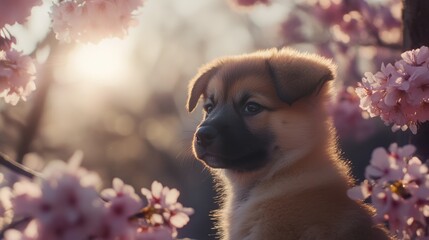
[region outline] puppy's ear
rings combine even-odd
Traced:
[[[192,112],[196,106],[200,97],[204,92],[206,89],[211,78],[215,75],[219,68],[217,64],[212,64],[214,65],[209,65],[202,67],[194,78],[190,81],[188,95],[187,108],[189,112]]]
[[[326,82],[335,78],[335,67],[329,60],[317,55],[307,54],[300,53],[290,49],[281,49],[266,60],[266,64],[271,77],[273,81],[278,95],[281,100],[289,104],[291,104],[297,100],[313,93],[318,93],[322,87]]]

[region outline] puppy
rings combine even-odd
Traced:
[[[368,239],[381,240],[390,238],[382,227],[374,224],[371,217],[373,213],[370,208],[348,198],[346,192],[352,183],[347,164],[339,159],[335,132],[326,110],[326,105],[330,97],[330,86],[334,76],[335,68],[329,60],[316,55],[303,54],[290,49],[283,48],[279,50],[273,49],[238,56],[221,58],[204,66],[191,82],[187,106],[189,111],[193,111],[202,95],[204,112],[204,118],[194,134],[193,147],[195,156],[211,169],[217,179],[222,190],[222,207],[217,213],[219,237],[226,240],[283,239]]]

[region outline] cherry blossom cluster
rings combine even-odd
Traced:
[[[20,99],[25,101],[27,96],[33,91],[35,90],[34,80],[36,71],[33,61],[29,56],[24,55],[20,52],[13,49],[12,46],[17,40],[10,34],[6,28],[6,25],[12,25],[16,23],[23,24],[30,14],[33,7],[42,3],[42,0],[2,0],[0,10],[0,97],[4,98],[5,102],[16,105]]]
[[[369,3],[369,1],[354,1],[332,0],[304,0],[297,4],[296,10],[291,13],[286,21],[283,25],[284,36],[288,42],[301,42],[305,39],[306,31],[301,31],[305,21],[310,17],[315,19],[315,25],[319,24],[323,31],[328,28],[330,33],[329,37],[333,35],[333,40],[341,45],[348,44],[362,43],[369,44],[371,42],[377,45],[381,43],[384,38],[380,34],[393,29],[399,30],[401,23],[400,17],[395,14],[394,10],[400,9],[395,7],[402,3],[398,0],[388,0],[386,4]],[[306,36],[311,40],[311,36]]]
[[[333,32],[336,40],[348,44],[354,41],[362,42],[364,39],[371,38],[376,42],[380,36],[377,34],[381,31],[388,31],[400,27],[400,19],[394,17],[391,8],[393,4],[399,3],[399,1],[390,1],[390,4],[381,5],[373,4],[369,4],[368,1],[351,1],[329,0],[327,1],[317,1],[316,4],[317,7],[313,7],[316,18],[321,20],[332,27],[331,31]]]
[[[338,76],[344,81],[344,85],[354,86],[356,81],[361,79],[363,63],[371,62],[378,66],[380,61],[390,61],[393,52],[398,52],[401,47],[401,0],[388,0],[378,1],[364,0],[360,1],[336,0],[303,0],[295,2],[292,9],[285,18],[279,29],[284,45],[296,45],[300,48],[315,48],[318,54],[331,58],[340,65]],[[375,56],[368,59],[369,53]]]
[[[381,65],[381,71],[374,74],[369,72],[365,73],[365,76],[356,88],[356,92],[360,98],[360,107],[364,110],[368,112],[371,117],[379,116],[387,125],[393,124],[392,129],[394,131],[401,129],[404,131],[408,129],[415,134],[417,131],[417,124],[424,122],[429,120],[429,48],[423,45],[421,48],[408,51],[401,54],[402,59],[393,64]]]
[[[31,57],[24,55],[20,52],[13,49],[8,49],[4,50],[0,47],[0,97],[4,98],[5,102],[16,105],[20,99],[25,101],[27,97],[31,92],[35,90],[35,86],[34,81],[36,73],[36,68],[34,63]],[[0,35],[0,41],[2,40]]]
[[[81,42],[98,42],[103,39],[109,37],[124,37],[127,33],[129,27],[136,24],[135,13],[143,4],[143,0],[67,0],[53,5],[51,10],[52,26],[58,40],[66,42],[76,41]]]
[[[179,190],[164,187],[158,182],[153,182],[151,191],[144,188],[140,191],[148,200],[143,202],[132,186],[126,184],[118,178],[114,178],[112,188],[105,189],[100,192],[101,182],[99,175],[80,167],[81,155],[76,154],[66,163],[59,161],[52,161],[45,167],[40,176],[33,180],[25,179],[19,181],[10,186],[3,186],[0,190],[0,223],[15,227],[4,232],[4,240],[36,240],[83,239],[112,240],[116,239],[137,240],[175,239],[177,235],[177,229],[187,224],[194,209],[183,207],[177,200],[179,196]]]
[[[367,166],[365,173],[366,180],[359,185],[349,190],[348,193],[349,197],[356,200],[364,200],[370,197],[372,203],[376,210],[375,221],[388,224],[390,231],[401,239],[427,239],[429,236],[428,220],[429,214],[429,180],[428,167],[418,158],[413,155],[416,149],[413,145],[406,145],[400,148],[396,143],[392,143],[387,151],[383,148],[378,148],[373,151],[369,166]]]
[[[115,37],[122,37],[126,35],[129,27],[136,24],[135,13],[139,7],[143,6],[143,0],[65,0],[53,5],[51,14],[53,30],[56,34],[57,39],[67,42],[75,41],[84,42],[98,42],[104,38]],[[23,24],[30,14],[33,7],[42,3],[42,0],[1,0],[0,5],[5,7],[0,7],[0,97],[4,98],[5,102],[15,105],[21,100],[25,100],[30,93],[35,90],[35,86],[34,81],[36,73],[35,65],[30,57],[12,48],[16,40],[9,32],[6,25]]]
[[[16,105],[20,99],[25,101],[27,97],[35,88],[34,80],[36,71],[33,61],[29,56],[24,55],[20,52],[13,49],[12,47],[16,40],[6,29],[6,25],[23,24],[30,15],[31,10],[34,6],[42,4],[42,0],[2,0],[0,3],[1,7],[0,8],[0,97],[4,98],[5,102]]]
[[[16,39],[9,32],[6,27],[6,25],[12,25],[16,23],[23,23],[30,14],[33,7],[42,3],[42,0],[2,0],[0,3],[1,7],[0,8],[0,97],[4,98],[5,102],[16,105],[21,99],[25,101],[28,95],[35,90],[35,86],[34,82],[36,71],[35,66],[31,58],[12,48],[16,41]]]
[[[43,0],[1,0],[0,3],[1,7],[0,8],[0,29],[4,27],[6,24],[11,25],[16,23],[21,24],[25,22],[28,16],[30,16],[31,10],[34,6],[41,5]]]
[[[353,87],[345,87],[339,90],[333,102],[330,104],[328,109],[333,118],[335,127],[340,137],[347,139],[351,139],[357,141],[362,141],[366,139],[372,135],[376,131],[375,126],[372,122],[367,120],[368,115],[360,109],[359,104],[359,98],[356,94]]]

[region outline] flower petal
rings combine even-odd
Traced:
[[[172,188],[174,189],[172,189],[166,194],[165,201],[166,204],[169,205],[176,203],[178,198],[180,194],[180,192],[176,189]]]
[[[163,185],[159,182],[158,181],[154,181],[151,186],[152,193],[153,197],[159,199],[161,195],[163,189]]]
[[[189,222],[189,216],[184,213],[178,213],[176,214],[170,218],[170,222],[173,226],[177,228],[181,228]]]
[[[354,187],[348,190],[347,193],[348,197],[354,200],[364,200],[370,196],[371,194],[370,187],[368,183],[368,181],[363,181],[361,185],[357,186]]]

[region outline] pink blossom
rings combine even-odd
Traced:
[[[309,10],[315,17],[317,19],[321,22],[326,24],[329,25],[336,23],[341,22],[343,15],[347,13],[348,11],[347,6],[348,5],[343,3],[343,1],[330,0],[325,1],[317,0],[307,0],[304,6],[308,7]]]
[[[45,178],[45,182],[51,181],[55,181],[59,180],[64,176],[70,176],[74,178],[84,187],[88,187],[96,189],[99,189],[101,185],[101,180],[99,175],[95,172],[90,171],[80,166],[84,154],[80,151],[76,151],[66,163],[62,161],[53,161],[48,163],[45,167],[42,173]]]
[[[33,91],[35,90],[35,86],[34,81],[36,71],[35,66],[32,59],[28,56],[23,55],[19,52],[14,50],[8,50],[6,51],[0,50],[0,97],[3,97],[7,103],[14,105],[21,99],[25,101],[27,96]]]
[[[101,220],[102,214],[102,203],[98,196],[97,189],[101,182],[97,175],[79,167],[80,160],[80,156],[74,155],[67,164],[60,161],[54,161],[49,163],[43,171],[43,178],[34,183],[32,182],[19,182],[14,185],[14,196],[13,201],[16,214],[33,218],[37,226],[38,239],[85,239],[89,236],[94,235],[96,227]]]
[[[79,7],[77,3],[73,1],[64,1],[60,4],[52,6],[51,14],[52,22],[52,27],[57,39],[66,42],[70,42],[71,40],[79,37],[78,33],[78,29],[86,25],[85,19],[80,17],[83,8]]]
[[[1,29],[1,26],[0,28],[0,50],[6,51],[11,49],[12,45],[16,43],[16,38],[12,35],[9,32],[6,28]]]
[[[141,200],[135,192],[133,187],[125,184],[121,179],[115,178],[113,181],[113,188],[103,190],[100,195],[107,201],[105,204],[105,216],[103,219],[99,233],[97,234],[105,239],[113,239],[114,237],[118,237],[128,239],[135,235],[138,227],[134,225],[128,220],[133,214],[137,213],[142,206]]]
[[[173,201],[171,201],[172,198],[176,198],[176,201],[178,196],[178,191],[175,189],[171,189],[171,190],[167,187],[165,187],[160,183],[158,181],[154,181],[151,186],[151,190],[144,188],[141,189],[141,193],[145,196],[148,202],[148,205],[152,206],[155,208],[160,209],[164,209],[164,208],[168,209]],[[168,197],[168,202],[167,200]]]
[[[381,181],[386,182],[394,181],[398,179],[402,179],[403,175],[404,175],[403,170],[406,164],[404,160],[391,153],[386,152],[385,148],[378,148],[373,151],[371,160],[370,161],[370,165],[366,168],[365,175],[366,179],[372,179]]]
[[[382,186],[383,185],[376,185],[373,192],[371,197],[372,203],[376,209],[376,214],[374,217],[375,220],[379,222],[388,222],[389,226],[389,230],[394,234],[396,234],[407,228],[407,224],[408,214],[406,214],[409,206],[404,198],[394,192],[390,191],[390,189]]]
[[[104,38],[113,37],[123,38],[127,33],[129,27],[135,25],[136,21],[134,13],[143,5],[143,0],[66,0],[54,5],[51,10],[51,14],[53,21],[53,29],[56,34],[56,38],[61,41],[68,42],[74,41],[85,42],[98,42]]]
[[[141,189],[141,193],[145,196],[148,202],[148,208],[153,210],[149,212],[154,212],[148,216],[148,221],[153,224],[157,224],[161,225],[166,224],[168,223],[168,219],[164,219],[163,216],[164,209],[169,211],[169,206],[165,205],[166,194],[170,193],[170,189],[167,187],[163,187],[161,183],[154,181],[151,186],[151,190],[144,188]],[[172,194],[176,194],[175,190]]]
[[[381,71],[374,74],[365,72],[365,76],[359,84],[355,91],[360,98],[360,107],[364,110],[368,112],[371,117],[379,116],[387,125],[393,124],[392,130],[402,129],[403,131],[409,129],[415,134],[417,131],[418,124],[429,120],[429,114],[426,113],[429,100],[429,50],[425,45],[423,47],[405,52],[401,55],[403,59],[398,61],[393,64],[382,65]]]
[[[16,23],[20,24],[24,23],[27,17],[30,16],[31,10],[34,6],[42,4],[42,0],[0,0],[0,14],[0,29],[4,27],[7,24],[12,25]]]
[[[140,199],[136,193],[133,187],[124,183],[121,179],[117,178],[113,178],[113,188],[104,189],[101,193],[102,197],[108,201],[110,201],[123,197],[127,197],[140,203]]]
[[[361,13],[357,11],[350,11],[342,16],[342,20],[335,24],[334,24],[332,28],[337,41],[343,42],[345,44],[355,43],[362,42],[363,40],[367,41],[372,37],[368,31],[368,27],[365,20]]]
[[[41,195],[42,193],[40,187],[35,183],[28,181],[25,180],[17,182],[13,185],[13,204],[14,214],[20,217],[32,216],[36,215],[37,211],[37,207],[41,202]]]
[[[412,193],[414,192],[413,196],[417,196],[418,198],[422,200],[428,197],[429,197],[429,188],[427,188],[426,184],[429,184],[429,182],[428,167],[424,164],[416,157],[412,157],[409,161],[407,166],[406,173],[403,179],[404,181],[405,182],[409,184]]]
[[[412,157],[416,150],[416,147],[410,144],[406,145],[402,147],[399,147],[397,143],[393,143],[389,146],[389,150],[390,154],[391,155],[397,159],[401,159],[406,162],[408,160]]]
[[[409,80],[409,76],[406,70],[406,65],[403,64],[403,61],[396,61],[394,65],[390,64],[390,63],[386,65],[382,64],[381,71],[384,75],[386,79],[386,84],[390,87],[399,90],[405,91],[409,89],[410,84]]]
[[[38,219],[40,235],[45,239],[85,239],[86,236],[90,236],[95,234],[95,229],[101,220],[103,208],[96,190],[93,186],[84,186],[80,180],[74,175],[65,175],[58,179],[42,184],[42,197],[38,212],[35,217]]]
[[[38,240],[40,239],[38,233],[37,224],[35,220],[32,220],[25,228],[22,232],[15,229],[10,229],[5,232],[4,239],[7,240]]]
[[[0,188],[0,229],[7,224],[11,222],[13,214],[12,209],[12,204],[11,200],[12,194],[11,189],[8,187],[4,187]],[[2,175],[0,173],[0,179]]]
[[[367,1],[352,1],[330,0],[304,0],[297,4],[296,12],[304,13],[306,17],[311,17],[315,20],[314,22],[320,23],[320,28],[329,28],[330,32],[337,43],[342,43],[346,50],[350,48],[343,43],[349,44],[354,43],[375,44],[379,41],[384,40],[382,33],[391,30],[398,30],[401,26],[401,20],[394,13],[391,8],[392,6],[396,7],[401,3],[397,0],[393,0],[383,5],[374,3],[370,3]],[[307,40],[313,41],[313,36],[306,31]],[[316,28],[316,35],[321,32]],[[317,36],[320,40],[325,38]],[[285,35],[287,39],[291,35]]]
[[[401,0],[388,0],[381,4],[374,3],[368,4],[367,1],[359,1],[361,2],[365,2],[360,9],[365,19],[367,19],[366,23],[367,27],[373,31],[384,31],[388,30],[397,29],[401,27],[401,19],[395,16],[394,15],[392,9],[396,7],[401,4]]]
[[[419,106],[422,104],[429,102],[429,76],[428,72],[429,64],[429,56],[424,64],[416,65],[407,65],[403,62],[402,62],[407,71],[412,73],[407,75],[408,79],[410,83],[410,88],[407,94],[407,99],[410,104],[414,106]]]
[[[347,191],[347,193],[348,197],[354,200],[360,200],[362,201],[366,199],[371,195],[372,191],[372,185],[369,184],[368,180],[365,180],[358,186],[353,187]]]
[[[424,239],[425,233],[428,229],[428,223],[427,218],[429,214],[428,202],[429,198],[429,182],[428,167],[419,159],[413,155],[416,149],[411,145],[400,147],[396,144],[391,144],[388,150],[381,148],[375,149],[372,154],[371,163],[366,170],[366,179],[361,185],[354,187],[348,191],[348,196],[353,199],[358,200],[364,200],[370,196],[372,204],[376,209],[376,214],[373,218],[378,222],[384,222],[388,223],[390,231],[401,239]]]
[[[429,48],[427,47],[422,47],[419,49],[415,49],[408,51],[405,52],[401,54],[402,59],[408,64],[412,66],[420,66],[426,63],[429,57]]]
[[[412,155],[415,151],[415,147],[412,145],[407,145],[403,147],[398,147],[397,143],[392,143],[389,148],[389,153],[383,148],[377,148],[373,151],[369,166],[366,169],[365,175],[367,179],[373,179],[382,182],[390,182],[398,180],[403,178],[405,174],[404,169],[407,165],[407,161],[412,157]]]
[[[151,187],[151,191],[145,188],[141,189],[142,194],[147,198],[149,206],[159,210],[163,209],[162,213],[154,214],[153,221],[158,222],[169,225],[174,228],[180,228],[184,226],[189,220],[189,215],[193,214],[193,209],[184,207],[179,203],[177,201],[180,194],[177,189],[171,189],[167,187],[163,187],[161,183],[154,181]]]
[[[80,164],[82,157],[82,152],[76,152],[67,163],[60,161],[50,161],[43,170],[41,176],[32,180],[22,179],[15,183],[12,189],[5,187],[0,187],[0,224],[4,224],[8,213],[15,219],[30,218],[30,223],[21,231],[14,229],[8,230],[5,234],[5,240],[54,240],[61,239],[65,240],[84,239],[111,240],[123,239],[136,240],[174,239],[177,235],[177,228],[183,227],[189,220],[189,215],[193,213],[192,208],[185,208],[177,202],[179,191],[165,187],[156,181],[152,186],[152,191],[145,189],[141,190],[149,200],[149,204],[143,208],[142,201],[132,186],[126,184],[120,179],[114,178],[112,188],[101,190],[101,199],[98,193],[101,183],[100,177],[95,173],[82,168]],[[0,184],[2,178],[0,173]]]
[[[37,237],[32,237],[28,236],[23,232],[19,231],[15,229],[10,229],[5,232],[4,240],[38,240]]]
[[[421,104],[419,113],[418,111],[415,116],[418,122],[422,122],[427,120],[428,118],[429,120],[429,102],[425,102],[421,103]],[[417,131],[416,129],[415,131]]]
[[[335,100],[331,103],[329,107],[329,111],[333,117],[335,126],[338,132],[341,137],[346,138],[353,139],[357,141],[361,141],[371,136],[375,131],[375,125],[370,121],[368,121],[359,106],[359,98],[351,87],[341,89],[337,95]]]
[[[296,14],[290,14],[287,20],[282,23],[281,28],[282,33],[285,38],[285,39],[288,44],[297,43],[304,41],[306,39],[302,31],[303,25],[304,23],[302,19]]]

